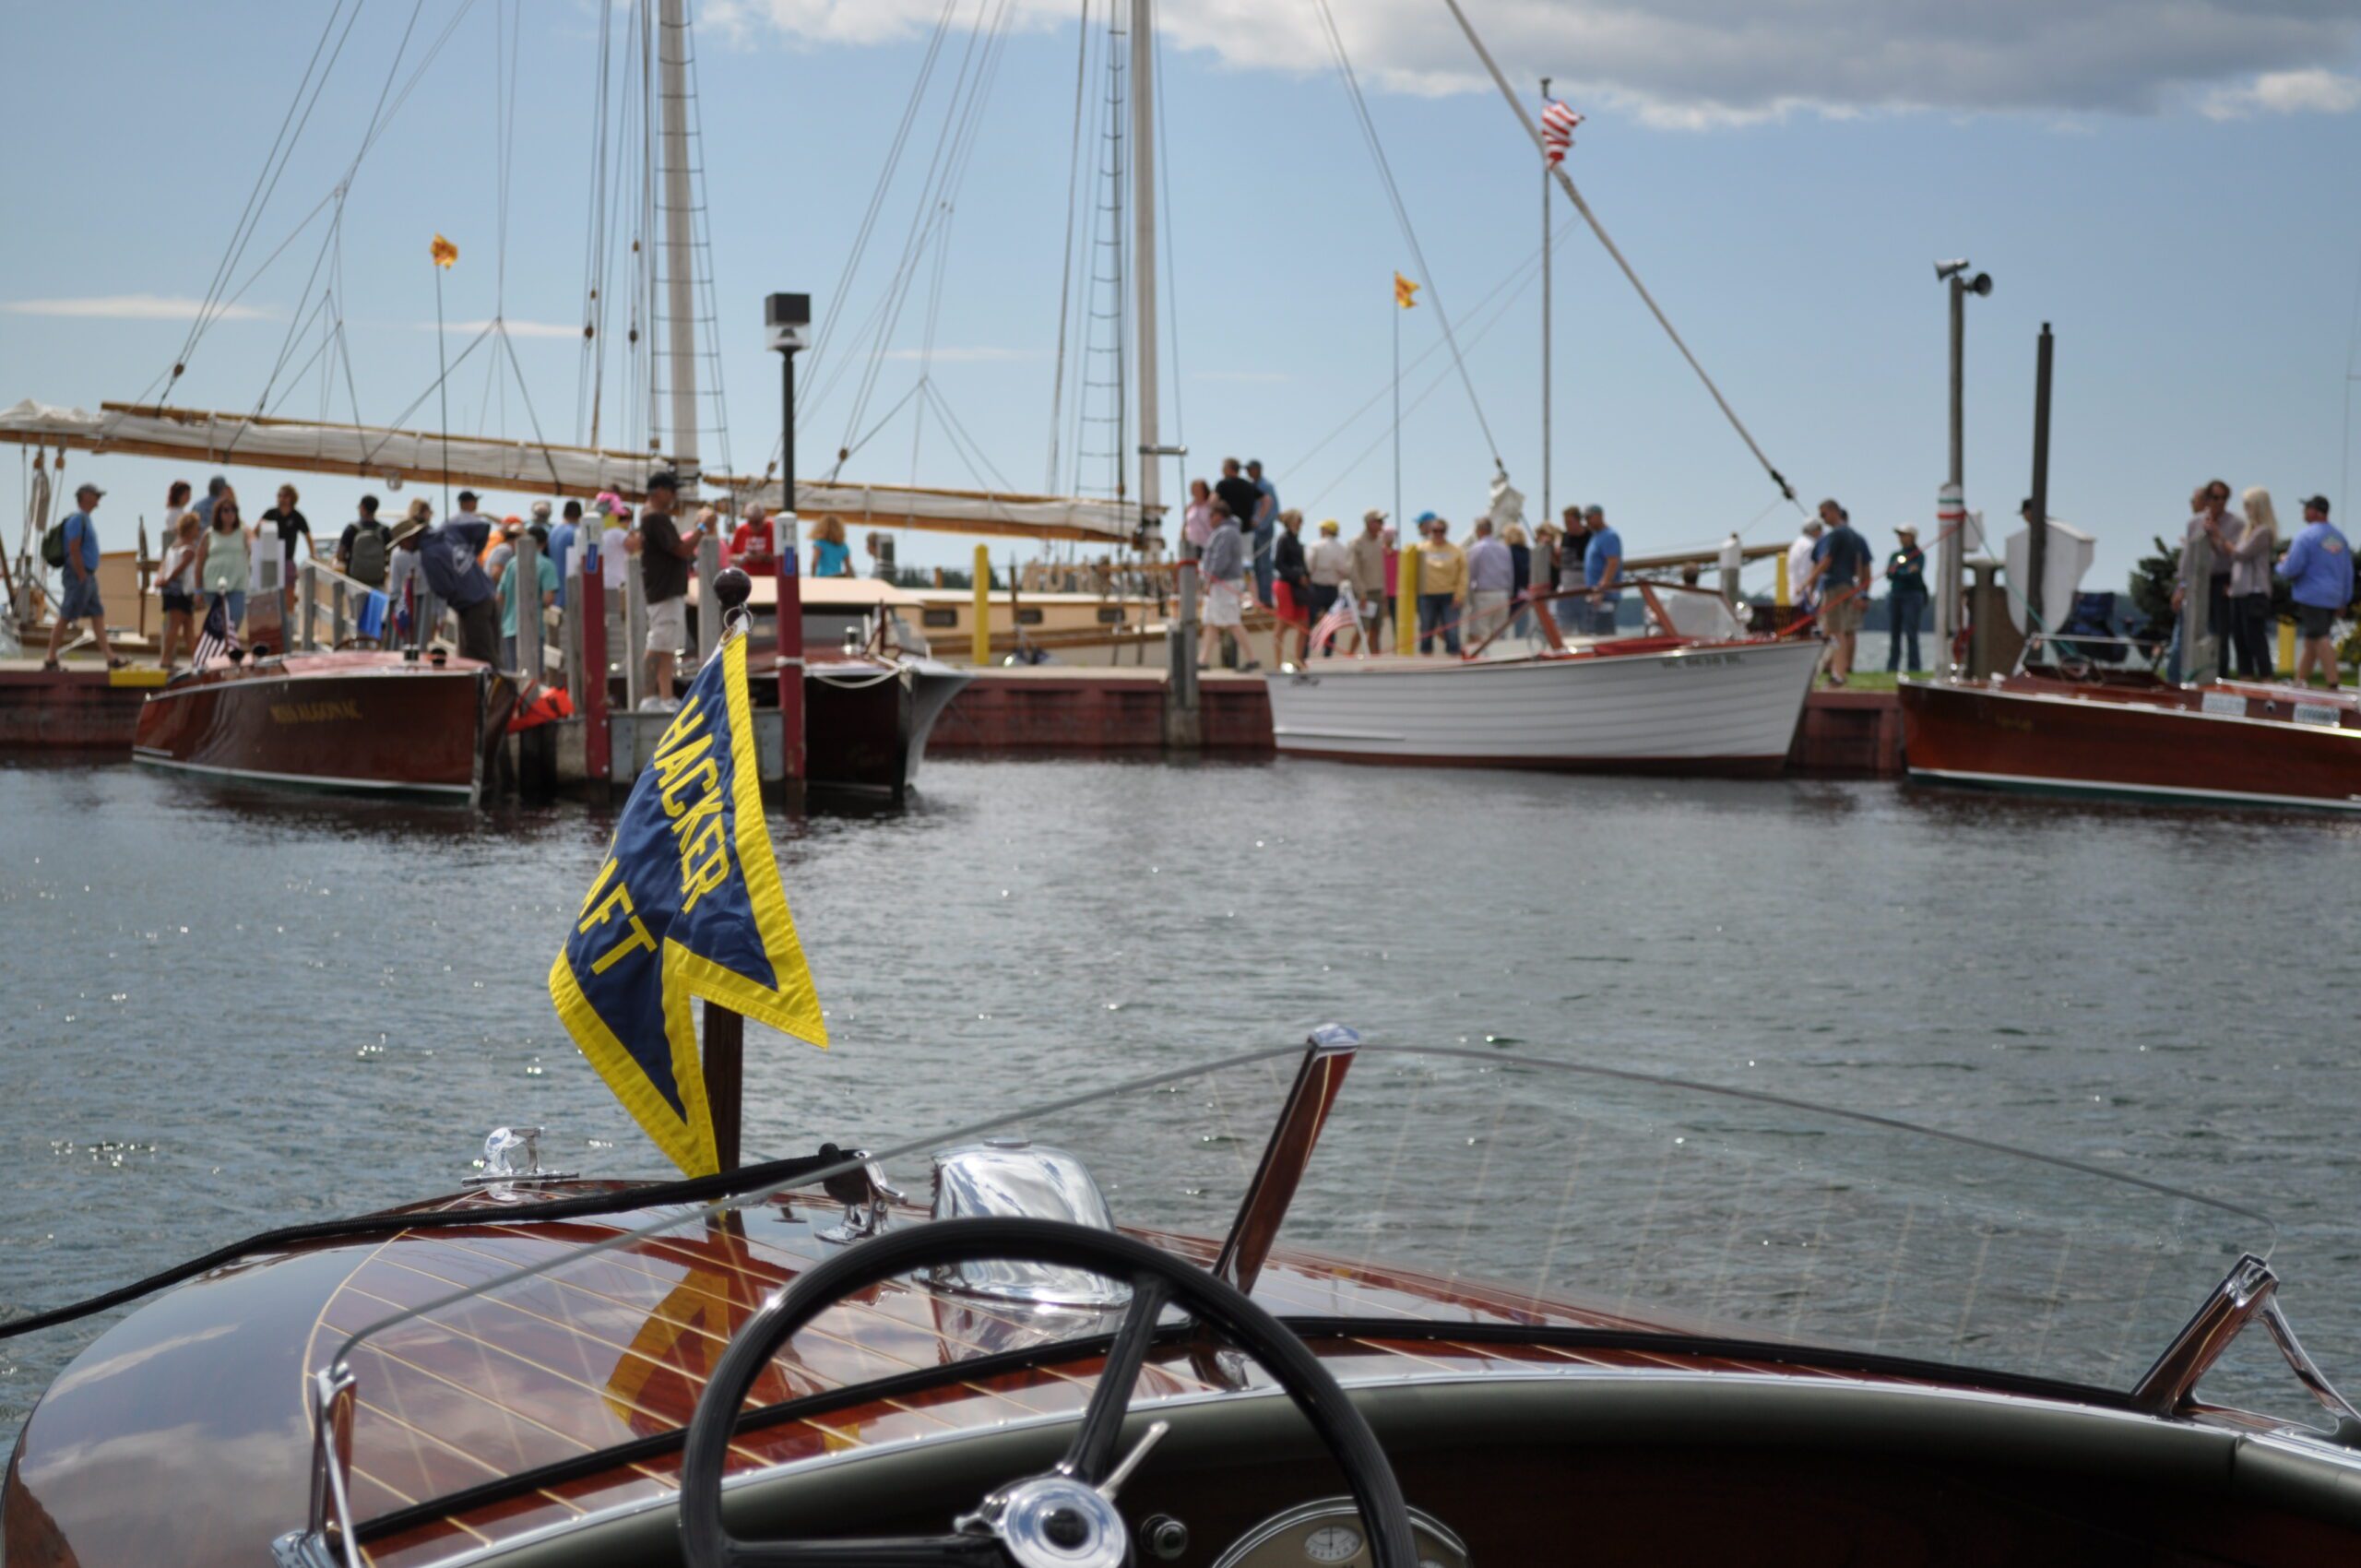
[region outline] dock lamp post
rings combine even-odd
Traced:
[[[1948,668],[1959,626],[1965,574],[1965,511],[1964,500],[1964,301],[1967,295],[1989,296],[1993,284],[1989,273],[1972,270],[1967,258],[1938,261],[1934,265],[1937,279],[1947,286],[1949,307],[1950,382],[1948,478],[1939,498],[1938,519],[1939,539],[1936,638],[1942,668]]]
[[[810,295],[802,293],[775,293],[766,297],[765,310],[767,346],[781,354],[782,371],[781,507],[774,521],[777,576],[775,622],[784,777],[792,781],[805,778],[803,648],[799,574],[800,540],[796,507],[795,355],[812,343]]]

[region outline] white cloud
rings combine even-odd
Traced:
[[[936,348],[931,350],[910,348],[889,350],[884,356],[886,360],[916,362],[929,360],[938,362],[1007,362],[1039,359],[1045,357],[1041,350],[991,346],[955,346]]]
[[[2322,68],[2264,73],[2240,87],[2216,89],[2202,104],[2202,112],[2213,119],[2236,119],[2261,113],[2346,113],[2361,107],[2361,79]]]
[[[204,301],[189,297],[137,293],[118,295],[9,301],[0,307],[10,313],[41,316],[145,321],[194,321],[204,307]],[[213,314],[216,320],[252,321],[277,319],[279,313],[267,307],[240,304],[218,305]]]
[[[2142,113],[2350,112],[2361,106],[2361,89],[2332,69],[2361,49],[2361,11],[2340,0],[1464,0],[1475,24],[1513,79],[1524,84],[1546,71],[1568,97],[1655,125],[1705,130],[1796,115],[1913,110]],[[1395,92],[1432,96],[1490,89],[1447,8],[1434,0],[1353,0],[1335,6],[1336,23],[1364,82]],[[1313,6],[1267,0],[1161,0],[1158,16],[1171,45],[1209,52],[1235,69],[1325,74],[1330,60]],[[742,46],[780,35],[801,47],[877,44],[924,36],[941,13],[943,0],[710,0],[701,20]],[[1072,27],[1072,0],[1006,0],[1011,25],[1033,31]]]
[[[508,334],[515,339],[579,339],[584,330],[579,324],[564,324],[506,318],[503,322]],[[445,323],[444,330],[452,335],[471,338],[489,330],[494,324],[490,318]],[[412,323],[414,329],[432,332],[437,330],[437,324],[431,321]]]

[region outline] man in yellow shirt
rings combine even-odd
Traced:
[[[1430,511],[1419,516],[1416,527],[1425,538],[1418,550],[1418,652],[1430,653],[1435,633],[1440,630],[1447,654],[1460,654],[1459,607],[1466,593],[1466,566],[1464,552],[1449,540],[1449,523]]]

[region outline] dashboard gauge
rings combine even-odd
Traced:
[[[1219,1554],[1212,1568],[1367,1568],[1371,1557],[1365,1526],[1356,1504],[1348,1497],[1332,1497],[1308,1502],[1284,1511],[1252,1526]],[[1466,1546],[1450,1528],[1417,1507],[1408,1509],[1419,1568],[1472,1568]]]
[[[1363,1538],[1357,1529],[1340,1523],[1320,1526],[1304,1538],[1303,1553],[1311,1562],[1327,1564],[1345,1563],[1359,1553]]]

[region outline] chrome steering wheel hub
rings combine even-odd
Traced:
[[[1021,1480],[988,1497],[978,1513],[959,1521],[962,1526],[979,1526],[994,1535],[1018,1568],[1121,1568],[1130,1560],[1127,1530],[1113,1503],[1099,1491],[1071,1477],[1054,1474]]]

